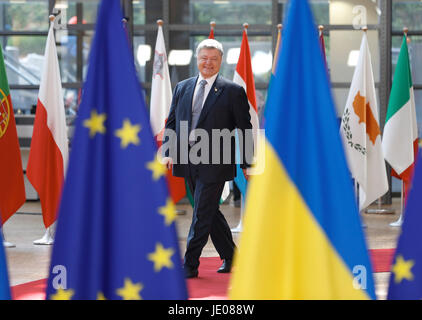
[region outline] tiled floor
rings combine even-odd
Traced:
[[[29,201],[4,225],[4,233],[7,241],[14,243],[16,247],[7,249],[6,252],[8,260],[9,274],[11,285],[19,284],[40,279],[47,277],[51,250],[51,246],[37,246],[32,244],[33,241],[42,237],[45,231],[42,221],[40,203],[35,201]],[[398,199],[394,199],[392,208],[397,212],[393,214],[362,214],[364,222],[367,226],[365,229],[369,249],[391,248],[395,247],[400,228],[392,228],[388,224],[398,219],[400,203]],[[177,221],[180,248],[183,255],[185,249],[186,239],[189,228],[192,215],[192,210],[190,206],[184,204],[177,206],[179,213]],[[388,286],[389,273],[375,273],[376,291],[378,299],[385,299]],[[231,227],[236,227],[240,218],[240,209],[230,204],[220,206]],[[218,256],[210,240],[203,252],[203,256]],[[235,242],[238,242],[239,234],[235,232],[234,237]]]

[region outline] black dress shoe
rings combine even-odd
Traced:
[[[184,268],[185,276],[186,279],[193,278],[199,277],[198,276],[198,269]]]
[[[230,259],[224,259],[222,264],[220,268],[216,271],[219,273],[230,273],[231,271],[232,264],[232,260]]]

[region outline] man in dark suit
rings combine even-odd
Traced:
[[[248,100],[243,88],[219,75],[223,54],[223,47],[218,41],[211,39],[206,39],[199,44],[196,52],[199,75],[178,83],[174,91],[171,108],[166,125],[166,136],[169,130],[175,133],[170,143],[172,150],[176,150],[172,155],[168,154],[164,161],[168,168],[173,167],[173,175],[185,178],[194,197],[193,217],[188,237],[184,263],[185,276],[189,278],[198,277],[199,257],[210,236],[213,243],[224,264],[216,272],[225,273],[230,272],[235,246],[229,226],[224,216],[219,209],[219,203],[225,182],[232,180],[236,176],[235,155],[235,143],[234,134],[237,130],[242,147],[241,166],[245,173],[251,162],[251,156],[245,153],[253,148],[253,138],[245,132],[252,129]],[[245,147],[249,142],[249,148]]]

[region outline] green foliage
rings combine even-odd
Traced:
[[[5,29],[10,29],[16,31],[28,30],[32,31],[35,30],[39,31],[48,29],[48,2],[46,1],[43,3],[32,3],[30,2],[22,4],[15,3],[4,4],[0,5],[0,9],[5,9],[6,13],[5,18],[6,16],[5,26],[1,26]]]
[[[410,31],[411,30],[422,30],[422,2],[418,1],[396,2],[393,1],[393,30],[403,30],[404,27],[408,27]]]
[[[210,21],[214,20],[218,24],[235,24],[237,23],[242,24],[246,22],[250,24],[271,24],[271,13],[272,7],[270,1],[258,1],[254,3],[249,2],[245,3],[238,2],[217,4],[213,3],[192,3],[191,7],[193,24],[209,24]]]

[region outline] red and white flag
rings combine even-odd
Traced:
[[[68,142],[64,103],[59,66],[53,28],[54,22],[51,22],[46,44],[44,64],[38,99],[31,146],[27,168],[27,177],[38,193],[41,201],[44,224],[46,228],[50,227],[56,220],[56,214],[60,200],[63,183],[68,161]]]
[[[247,95],[248,100],[249,104],[249,110],[251,117],[251,122],[253,131],[254,139],[254,146],[257,146],[257,138],[259,126],[258,112],[256,99],[254,79],[252,69],[250,48],[249,47],[247,33],[246,29],[244,29],[239,58],[235,72],[233,81],[243,87]]]
[[[150,114],[150,119],[153,135],[157,137],[159,141],[162,141],[162,134],[165,126],[165,122],[169,113],[172,97],[172,90],[170,81],[168,64],[163,33],[161,25],[159,25],[158,30],[155,49],[155,53],[153,65],[153,71],[151,91]]]
[[[166,121],[170,110],[172,96],[172,92],[167,58],[163,33],[161,24],[160,26],[159,24],[156,42],[154,59],[151,91],[150,112],[150,121],[153,133],[159,146],[161,145]],[[174,203],[176,203],[183,198],[186,194],[184,179],[173,176],[170,170],[167,173],[167,177],[170,193]]]

